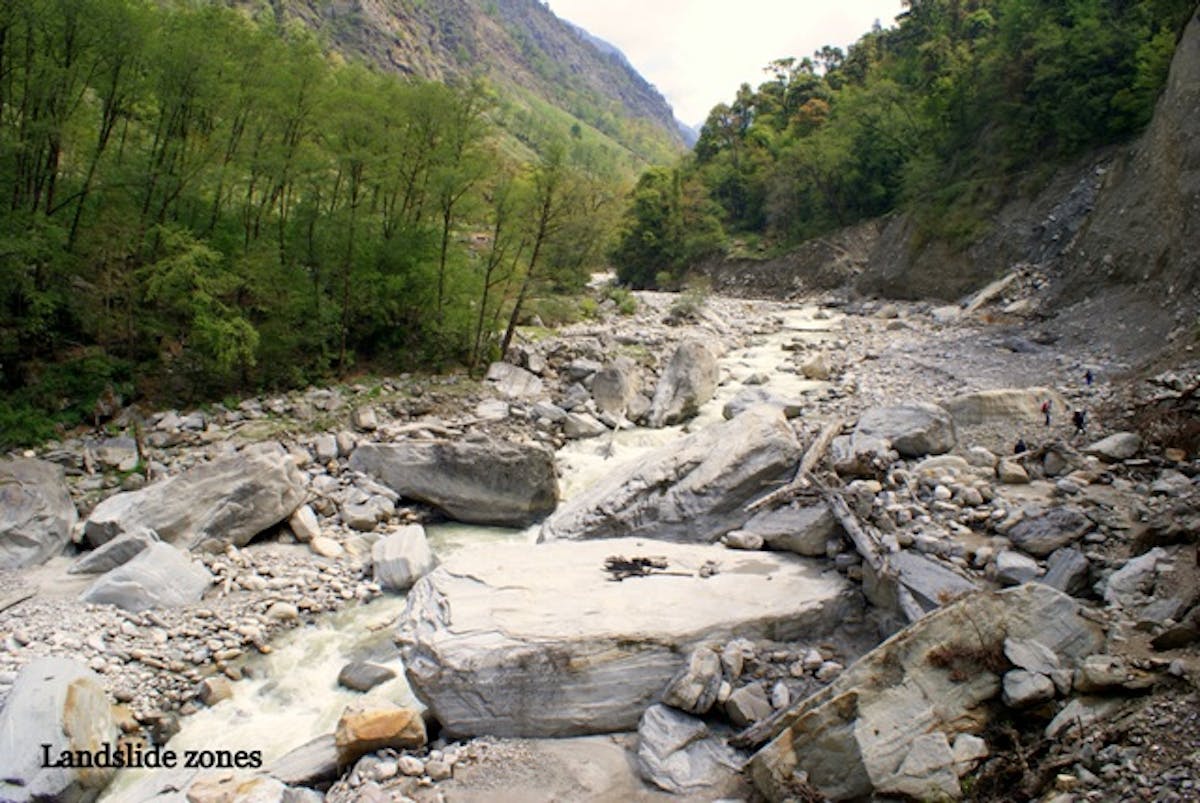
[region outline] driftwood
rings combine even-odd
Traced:
[[[883,570],[887,563],[886,554],[878,536],[874,533],[872,528],[863,525],[849,507],[840,494],[825,486],[821,486],[822,496],[834,517],[839,523],[865,562],[877,573]]]
[[[648,576],[653,575],[692,576],[691,572],[681,572],[665,571],[668,565],[668,559],[660,556],[626,558],[622,556],[611,556],[605,559],[604,569],[611,574],[610,581],[620,582],[627,578]]]
[[[813,485],[812,472],[820,463],[834,438],[840,433],[843,423],[840,418],[836,418],[825,425],[806,451],[791,482],[749,504],[745,509],[749,512],[753,512],[781,501],[801,491],[809,489]]]

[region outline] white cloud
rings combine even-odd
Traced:
[[[876,19],[887,27],[902,10],[901,0],[841,0],[835,4],[782,0],[548,0],[548,6],[559,16],[569,20],[622,49],[635,67],[669,99],[679,119],[692,124],[702,122],[713,105],[731,99],[742,82],[757,86],[765,77],[762,68],[775,58],[809,56],[826,43],[844,48],[868,30]]]

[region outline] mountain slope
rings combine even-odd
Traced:
[[[298,19],[322,34],[338,50],[389,70],[441,81],[484,75],[497,87],[504,102],[529,110],[529,94],[571,114],[579,123],[592,127],[630,152],[642,163],[667,159],[685,146],[672,111],[663,97],[632,68],[622,54],[611,45],[599,46],[591,35],[562,20],[536,0],[290,0],[271,0],[274,14],[279,20]]]

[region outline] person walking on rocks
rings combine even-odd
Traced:
[[[1085,433],[1086,425],[1086,412],[1082,410],[1076,410],[1073,414],[1073,420],[1076,435],[1081,435]]]
[[[1023,438],[1019,438],[1015,445],[1014,450],[1014,455],[1019,455],[1023,453],[1028,451],[1028,447],[1026,443]]]
[[[1087,369],[1085,376],[1085,380],[1086,386],[1091,387],[1094,381],[1094,374],[1091,369]]]
[[[1041,411],[1045,419],[1045,426],[1051,426],[1051,401],[1046,399],[1041,406]]]

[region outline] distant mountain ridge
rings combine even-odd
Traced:
[[[659,92],[636,71],[618,48],[559,18],[538,0],[270,0],[277,19],[297,18],[324,35],[337,50],[393,71],[443,81],[483,73],[511,99],[530,94],[592,127],[649,163],[686,147],[671,107]]]

